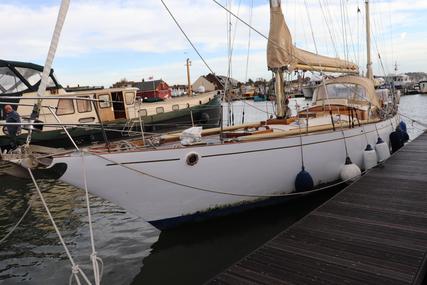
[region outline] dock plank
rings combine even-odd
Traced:
[[[422,284],[427,270],[427,132],[419,137],[405,146],[382,165],[371,171],[295,224],[209,281],[208,284]]]

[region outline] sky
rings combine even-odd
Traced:
[[[192,61],[191,78],[193,82],[201,75],[208,74],[209,70],[179,30],[160,0],[71,0],[70,6],[53,65],[57,77],[63,85],[102,85],[107,87],[124,78],[137,81],[151,77],[163,79],[170,84],[186,84],[186,71],[185,62],[188,57]],[[266,66],[266,40],[235,19],[228,20],[226,11],[210,0],[163,0],[212,70],[218,74],[227,74],[229,66],[227,32],[231,25],[232,51],[231,70],[232,77],[244,81],[248,79],[272,78]],[[300,48],[326,55],[348,59],[358,64],[363,72],[366,64],[364,0],[282,0],[282,8],[295,44]],[[381,75],[393,72],[397,62],[398,73],[411,72],[427,72],[427,0],[404,1],[400,0],[371,0],[372,50],[375,74]],[[0,58],[44,64],[61,0],[0,0]],[[231,10],[263,34],[268,36],[269,22],[269,5],[267,0],[216,0],[221,4],[230,6]]]

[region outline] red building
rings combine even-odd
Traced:
[[[155,98],[164,99],[171,98],[171,92],[170,88],[168,84],[162,80],[154,80],[152,81],[147,81],[137,82],[132,84],[133,87],[136,87],[140,90],[137,92],[137,96],[143,98]]]

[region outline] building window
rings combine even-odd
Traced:
[[[135,94],[132,92],[126,92],[125,95],[125,102],[127,105],[131,105],[134,104]]]
[[[75,112],[73,100],[71,99],[59,99],[58,102],[56,113],[58,115],[67,115],[72,114]]]
[[[111,107],[110,98],[111,97],[107,94],[102,94],[104,95],[99,95],[98,98],[100,100],[99,103],[100,108],[107,108]]]
[[[164,113],[164,108],[162,107],[158,107],[157,106],[156,111],[157,114]]]
[[[172,106],[172,110],[174,111],[178,111],[179,109],[179,105],[177,104],[173,105]]]
[[[79,113],[91,112],[92,110],[92,106],[91,101],[87,100],[76,100],[77,102],[77,109]],[[86,97],[81,97],[84,98],[89,98],[89,96],[84,96]]]

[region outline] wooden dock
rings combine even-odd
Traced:
[[[427,268],[427,134],[424,133],[393,156],[381,167],[376,168],[289,228],[212,279],[207,284],[384,284],[423,284]]]

